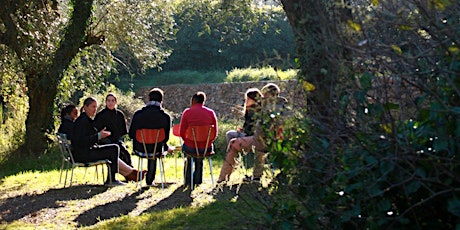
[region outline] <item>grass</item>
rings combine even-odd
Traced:
[[[218,190],[212,188],[207,161],[205,161],[203,173],[204,183],[192,191],[183,187],[182,180],[183,161],[179,154],[168,156],[165,161],[166,178],[167,182],[164,190],[159,186],[143,189],[140,193],[137,189],[137,184],[132,182],[125,186],[113,187],[102,186],[103,178],[95,179],[95,168],[88,168],[85,174],[85,168],[75,168],[73,186],[64,188],[59,180],[61,159],[57,146],[50,146],[49,151],[38,159],[18,159],[12,158],[0,163],[0,219],[0,229],[145,229],[245,229],[264,228],[266,211],[262,201],[266,190],[262,187],[254,184],[242,184],[241,181],[245,173],[251,173],[243,168],[237,170],[232,176],[232,180],[225,186],[218,186]],[[217,156],[213,158],[213,170],[214,180],[217,180],[224,153],[219,151]],[[231,125],[223,123],[222,133]],[[175,145],[178,140],[171,137],[171,144]],[[155,182],[160,182],[158,170]],[[133,163],[137,164],[137,159],[133,156]],[[265,188],[269,180],[264,180]],[[177,161],[177,176],[176,173],[176,159]]]

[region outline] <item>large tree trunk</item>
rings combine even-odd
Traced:
[[[343,64],[348,59],[345,56],[345,50],[340,45],[337,38],[344,35],[339,33],[341,24],[348,12],[337,7],[334,0],[281,0],[286,14],[295,34],[297,46],[297,51],[300,67],[300,79],[305,80],[313,84],[316,89],[309,94],[308,105],[309,114],[322,123],[334,123],[338,121],[336,119],[339,115],[339,96],[340,90],[336,89],[345,74],[342,70],[347,69]]]
[[[24,147],[22,154],[35,155],[41,155],[47,147],[47,141],[46,134],[53,130],[53,119],[52,115],[54,106],[54,100],[57,90],[57,85],[52,84],[49,80],[50,77],[42,76],[27,76],[28,93],[29,101],[29,110],[26,122],[26,131]]]
[[[29,111],[27,116],[25,142],[21,154],[29,154],[42,155],[48,144],[46,136],[52,129],[53,123],[52,113],[54,106],[54,102],[57,92],[57,88],[63,76],[63,72],[67,69],[71,61],[78,53],[80,49],[90,45],[102,42],[102,40],[94,40],[94,37],[85,35],[88,21],[90,17],[93,0],[86,1],[80,1],[74,4],[74,10],[71,18],[59,47],[54,54],[53,60],[50,64],[45,66],[43,71],[35,69],[26,70],[26,76],[28,89],[29,103]]]

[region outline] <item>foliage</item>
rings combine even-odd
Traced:
[[[250,66],[258,67],[265,66],[275,66],[282,69],[293,68],[294,40],[292,31],[285,19],[285,15],[280,7],[260,7],[252,5],[250,1],[222,1],[208,0],[202,1],[182,0],[175,3],[175,16],[178,30],[175,41],[170,43],[173,53],[162,67],[165,71],[186,69],[204,71],[219,69],[244,68]]]
[[[0,4],[4,6],[0,11],[0,34],[1,52],[6,55],[0,64],[3,73],[5,69],[14,67],[21,74],[15,75],[25,79],[29,108],[26,121],[26,131],[24,147],[22,154],[42,153],[46,145],[46,133],[51,131],[55,97],[59,98],[58,103],[79,97],[78,91],[84,87],[98,87],[108,73],[115,70],[112,66],[120,64],[130,71],[134,69],[142,71],[146,68],[152,68],[162,63],[170,52],[165,42],[173,37],[174,31],[170,5],[162,1],[79,1],[77,5],[75,1],[16,1],[12,2],[1,0]],[[58,86],[62,88],[58,93]]]
[[[295,24],[297,36],[308,35],[299,51],[310,50],[308,55],[299,60],[302,71],[300,77],[309,80],[322,91],[313,92],[313,104],[309,102],[308,112],[309,116],[295,123],[293,139],[272,142],[271,153],[283,172],[274,185],[277,190],[269,210],[270,222],[273,226],[286,228],[371,229],[450,229],[459,228],[459,165],[458,158],[460,153],[459,84],[460,63],[458,53],[459,35],[457,31],[459,6],[458,1],[447,1],[423,2],[411,1],[349,1],[351,11],[341,10],[337,1],[324,1],[322,5],[315,1],[304,2],[312,8],[303,15],[304,23]],[[314,31],[307,25],[319,18],[329,19],[314,21],[321,30]],[[308,66],[317,66],[321,68],[307,72]],[[289,10],[289,4],[297,1],[282,1]],[[321,56],[325,50],[329,51],[328,56]],[[335,31],[335,36],[331,36],[330,31]],[[349,75],[348,68],[354,73]],[[324,57],[312,59],[308,57]]]
[[[234,82],[255,81],[278,80],[284,80],[293,79],[296,77],[297,71],[292,69],[290,70],[284,71],[269,67],[260,68],[256,69],[252,68],[240,69],[236,68],[231,70],[228,74],[227,79],[226,77],[226,82]]]
[[[26,112],[28,110],[27,97],[24,92],[25,84],[20,77],[17,76],[14,68],[2,69],[0,68],[0,119],[0,159],[4,158],[8,153],[12,152],[19,147],[19,146],[23,141],[23,136],[25,128]]]

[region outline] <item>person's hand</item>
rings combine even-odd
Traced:
[[[111,132],[110,131],[106,131],[106,128],[105,127],[99,132],[100,134],[101,139],[103,139],[111,135]]]
[[[167,152],[169,153],[173,153],[175,149],[174,147],[168,146],[168,148]]]

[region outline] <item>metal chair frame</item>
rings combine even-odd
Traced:
[[[149,153],[147,150],[146,144],[154,144],[154,150],[156,150],[159,143],[163,142],[165,139],[165,132],[163,128],[159,129],[140,129],[136,130],[136,141],[143,144],[144,152],[139,151],[135,150],[134,153],[139,157],[138,164],[138,169],[140,173],[139,184],[139,190],[142,190],[141,184],[143,179],[142,177],[143,159],[151,160],[155,160],[159,158],[159,164],[162,189],[164,189],[164,181],[166,181],[164,170],[164,162],[163,160],[164,156],[164,152],[156,153]]]
[[[85,167],[85,172],[84,177],[86,176],[86,172],[88,167],[95,166],[96,174],[96,178],[98,181],[98,165],[107,165],[108,169],[108,176],[111,184],[113,179],[110,174],[111,168],[110,166],[111,162],[109,159],[105,159],[91,162],[75,162],[71,149],[71,143],[67,138],[66,134],[58,133],[57,137],[58,139],[59,146],[62,157],[62,161],[60,171],[60,184],[62,181],[62,173],[65,167],[66,172],[65,176],[64,187],[66,186],[68,171],[71,165],[70,187],[72,186],[74,168],[79,167]],[[115,144],[110,144],[102,146],[116,145],[119,149],[119,146]],[[104,176],[104,167],[102,167],[102,173]]]
[[[207,158],[209,163],[211,179],[212,183],[212,187],[214,187],[214,181],[212,171],[212,161],[211,156],[215,153],[214,151],[208,152],[208,150],[211,140],[214,140],[217,134],[214,125],[207,125],[205,126],[192,126],[188,127],[186,131],[186,135],[187,139],[192,139],[194,142],[196,154],[183,151],[183,153],[191,159],[191,187],[193,190],[193,184],[194,162],[194,158]],[[199,154],[198,142],[206,142],[206,147],[203,152],[203,154]],[[185,164],[184,177],[185,181],[185,174],[187,171],[187,164]]]

